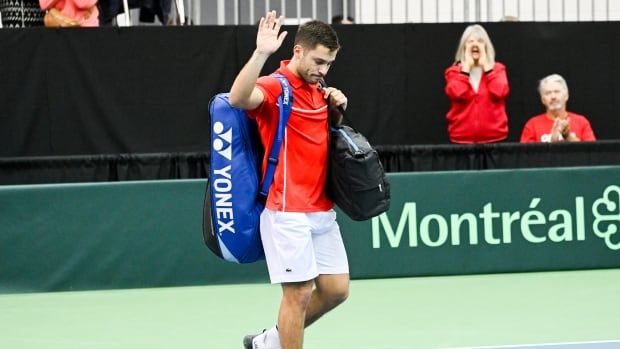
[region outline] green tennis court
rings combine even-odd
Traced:
[[[352,281],[350,299],[307,330],[305,348],[337,349],[456,348],[487,346],[611,341],[620,339],[620,269],[582,271],[503,274],[360,280]],[[273,325],[280,295],[279,286],[263,284],[73,292],[12,294],[0,295],[0,348],[15,349],[92,349],[181,348],[185,349],[240,348],[243,335]],[[604,347],[593,343],[578,348],[620,348],[620,343],[607,342]],[[558,348],[574,349],[569,344]]]

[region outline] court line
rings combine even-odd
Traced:
[[[573,342],[546,343],[535,344],[537,343],[528,344],[512,345],[486,346],[482,346],[474,347],[470,346],[466,347],[455,347],[443,348],[446,349],[484,349],[507,348],[512,348],[533,347],[531,346],[540,347],[550,346],[567,345],[571,345],[594,344],[611,344],[616,343],[620,345],[620,340],[602,340],[600,341],[595,341]]]

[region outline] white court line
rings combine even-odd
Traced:
[[[573,342],[551,343],[531,344],[511,345],[491,346],[469,347],[460,347],[444,348],[447,349],[485,349],[506,348],[511,348],[534,347],[556,346],[561,345],[573,345],[596,344],[610,344],[617,343],[620,349],[620,341],[616,340],[604,340],[602,341],[578,342]]]

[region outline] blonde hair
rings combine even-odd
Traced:
[[[467,39],[471,36],[475,35],[483,39],[485,45],[485,49],[489,63],[494,64],[495,62],[495,50],[490,38],[485,29],[481,25],[475,24],[467,27],[464,31],[461,37],[455,56],[455,63],[459,62],[463,62],[465,58],[465,47]]]
[[[539,81],[538,91],[542,96],[542,90],[544,86],[548,83],[553,82],[559,83],[562,87],[568,96],[569,89],[565,80],[561,75],[557,74],[552,74],[545,77]]]

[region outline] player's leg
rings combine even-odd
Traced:
[[[345,301],[348,296],[349,290],[349,274],[324,274],[318,276],[315,280],[316,287],[313,292],[306,311],[305,324],[306,327],[310,325],[326,313]]]
[[[349,291],[349,273],[347,257],[339,227],[336,221],[336,213],[332,210],[325,212],[318,212],[309,214],[312,230],[312,237],[315,257],[319,274],[315,281],[315,287],[306,312],[306,327],[311,324],[323,315],[343,302],[348,297]]]
[[[253,341],[260,348],[271,348],[274,342],[280,341],[283,349],[289,347],[294,348],[303,342],[303,334],[305,311],[312,294],[313,279],[318,276],[317,264],[315,260],[311,232],[311,226],[306,213],[282,212],[265,209],[261,217],[261,238],[264,249],[271,282],[282,284],[283,295],[278,316],[278,328],[273,328],[260,335],[256,336]]]
[[[282,284],[283,294],[279,312],[278,323],[278,332],[282,349],[301,349],[303,345],[303,335],[304,331],[306,310],[312,294],[312,281],[288,283]]]

